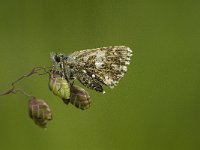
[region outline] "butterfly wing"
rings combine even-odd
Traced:
[[[103,92],[102,84],[108,86],[112,88],[112,87],[116,86],[119,81],[124,75],[127,70],[127,65],[131,64],[130,63],[130,59],[132,55],[132,51],[129,47],[125,46],[111,46],[109,47],[105,47],[93,49],[83,50],[75,52],[68,56],[66,60],[71,69],[71,73],[72,71],[75,78],[76,77],[81,83],[87,87],[88,87],[100,92]]]

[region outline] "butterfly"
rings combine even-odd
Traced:
[[[132,50],[129,47],[125,46],[111,46],[107,47],[103,47],[99,48],[76,51],[68,55],[67,55],[63,53],[56,53],[54,52],[50,53],[50,57],[53,63],[53,69],[57,72],[63,77],[72,85],[73,85],[75,79],[79,80],[85,87],[90,88],[98,92],[103,92],[104,94],[103,86],[108,86],[112,88],[117,85],[119,81],[124,75],[127,71],[127,67],[130,63],[131,58],[132,54]]]

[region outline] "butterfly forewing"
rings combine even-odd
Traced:
[[[103,91],[102,85],[106,85],[112,88],[112,87],[116,86],[119,80],[123,77],[125,72],[127,71],[127,67],[130,63],[130,59],[132,55],[132,51],[129,47],[125,46],[112,46],[108,47],[105,47],[93,49],[83,50],[75,52],[70,55],[67,56],[66,63],[70,70],[73,74],[71,75],[73,76],[79,80],[84,86],[88,87],[100,92],[104,92]]]

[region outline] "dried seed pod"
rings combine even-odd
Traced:
[[[48,105],[42,100],[38,99],[35,97],[31,97],[29,101],[29,115],[31,119],[33,119],[34,122],[39,126],[43,128],[46,128],[48,121],[52,120],[52,116],[51,111]]]
[[[59,75],[60,74],[52,73],[51,72],[49,79],[49,88],[54,94],[58,96],[62,99],[65,99],[66,100],[70,98],[70,86],[67,80]]]
[[[83,110],[88,109],[90,107],[91,101],[90,96],[87,91],[86,91],[82,88],[78,86],[71,86],[70,95],[70,103],[77,107],[78,108],[79,108]]]

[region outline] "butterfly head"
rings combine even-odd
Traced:
[[[65,59],[65,55],[61,53],[51,52],[50,55],[50,57],[53,63],[59,63]]]

